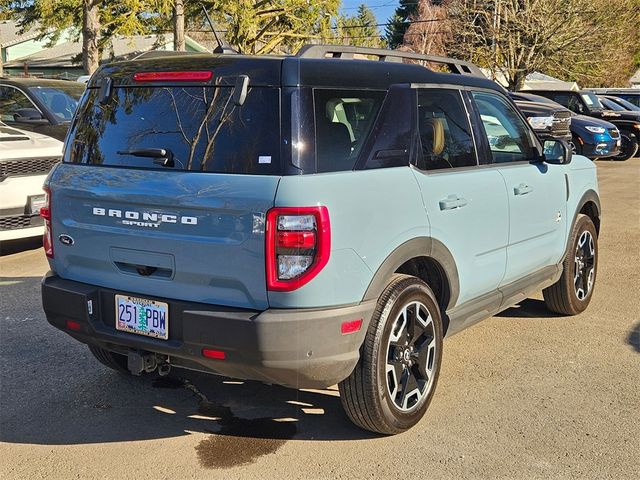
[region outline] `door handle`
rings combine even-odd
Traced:
[[[467,205],[467,200],[455,194],[453,194],[439,201],[439,206],[441,210],[450,210],[463,207]]]
[[[532,192],[534,188],[524,183],[522,183],[515,187],[514,188],[514,194],[517,195],[524,195]]]

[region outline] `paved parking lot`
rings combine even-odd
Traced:
[[[178,479],[187,478],[483,478],[640,478],[640,158],[621,163],[598,161],[604,215],[600,243],[600,269],[593,301],[586,313],[570,319],[549,314],[538,297],[444,341],[443,367],[435,398],[424,420],[415,429],[396,437],[377,437],[354,428],[342,412],[336,390],[298,391],[250,382],[238,382],[190,373],[162,379],[127,378],[100,366],[85,347],[47,324],[40,309],[39,280],[48,267],[36,242],[13,244],[0,259],[0,478],[118,478]]]

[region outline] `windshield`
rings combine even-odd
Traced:
[[[84,85],[76,84],[70,82],[69,85],[41,86],[29,87],[29,92],[43,104],[49,112],[62,121],[70,121],[77,107],[79,99],[84,91]]]
[[[616,97],[616,98],[615,102],[620,105],[624,107],[626,110],[633,111],[640,111],[640,107],[622,98]]]
[[[238,106],[233,102],[233,87],[168,87],[145,87],[115,88],[108,102],[104,105],[97,101],[98,90],[93,90],[81,109],[69,135],[72,147],[66,149],[65,160],[70,162],[169,170],[190,170],[221,173],[276,174],[280,173],[280,117],[279,88],[250,87],[244,105]]]
[[[600,100],[604,107],[605,107],[610,110],[617,111],[625,111],[627,110],[613,101],[608,99],[600,99]]]
[[[581,96],[583,100],[587,105],[590,110],[603,110],[604,107],[596,95],[592,93],[588,92],[582,92]]]

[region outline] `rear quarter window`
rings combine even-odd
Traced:
[[[188,87],[154,87],[114,88],[110,100],[104,105],[98,101],[98,90],[93,90],[79,111],[73,126],[64,160],[68,162],[102,165],[225,173],[252,174],[280,174],[280,94],[278,88],[250,87],[243,106],[236,106],[233,101],[233,87],[220,86]],[[143,156],[139,152],[149,149],[164,149],[171,155],[174,167],[162,167],[155,158]]]

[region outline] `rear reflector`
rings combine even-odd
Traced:
[[[166,71],[164,72],[141,72],[135,73],[133,77],[134,81],[141,82],[175,81],[207,81],[211,79],[213,75],[213,71]]]
[[[356,319],[358,320],[347,321],[342,323],[341,326],[341,333],[344,335],[352,333],[359,331],[362,325],[362,319]]]
[[[81,328],[81,324],[78,322],[71,320],[67,320],[66,323],[66,327],[71,330],[79,331]]]
[[[203,349],[202,351],[202,355],[207,358],[221,360],[225,360],[226,356],[224,351],[209,349]]]

